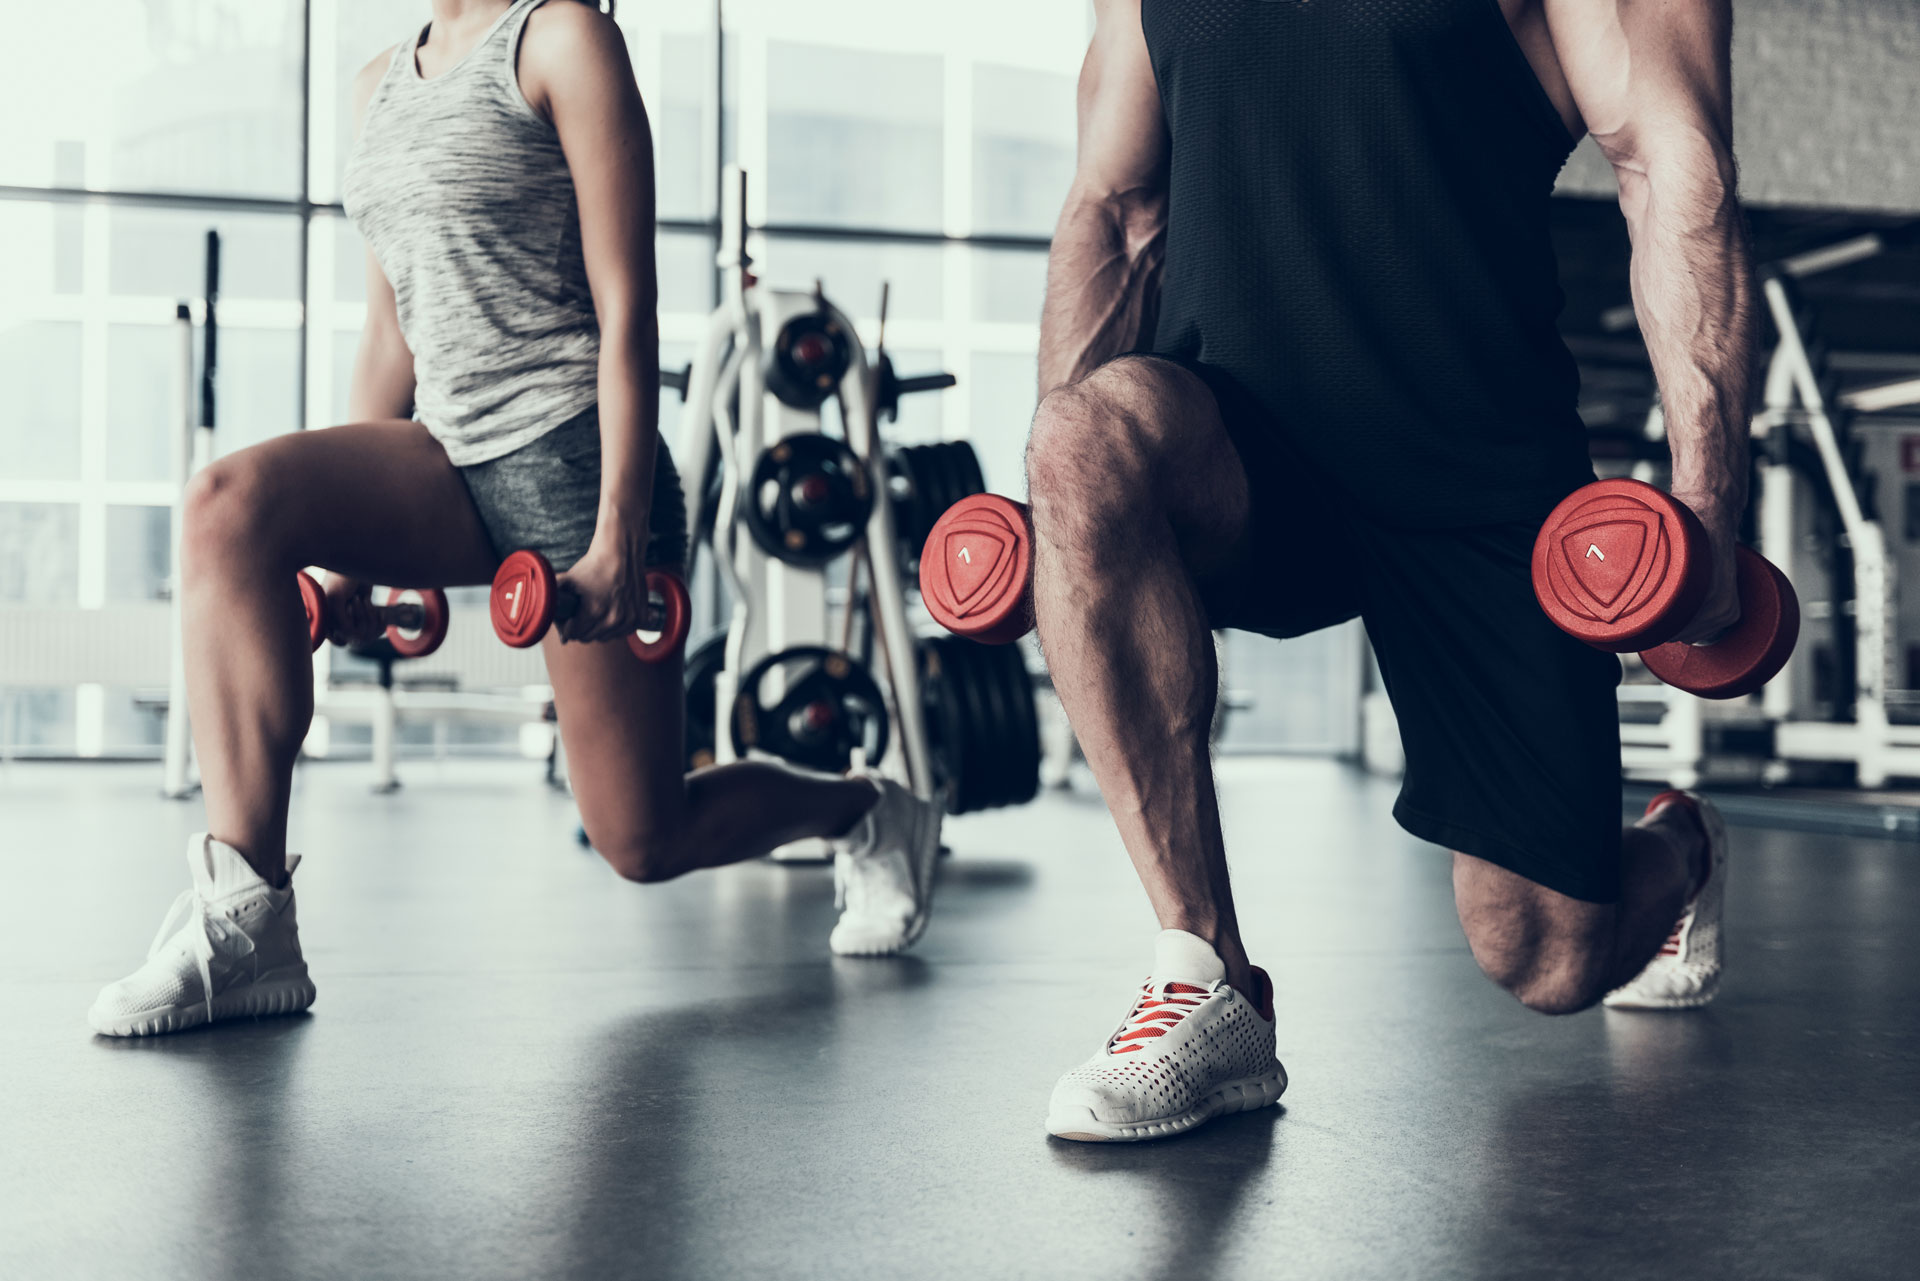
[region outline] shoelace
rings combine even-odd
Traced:
[[[1169,982],[1156,989],[1150,980],[1142,989],[1142,994],[1116,1034],[1109,1043],[1109,1053],[1114,1054],[1128,1053],[1143,1049],[1147,1040],[1163,1036],[1211,996],[1214,989],[1180,982]]]
[[[196,890],[190,889],[183,892],[175,899],[149,949],[148,960],[153,959],[180,930],[195,923],[200,928],[188,930],[189,944],[202,983],[204,1008],[208,1023],[213,1022],[213,1001],[214,989],[210,961],[222,951],[235,959],[247,956],[255,950],[254,942],[244,931],[225,917],[212,912]]]

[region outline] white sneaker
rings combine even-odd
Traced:
[[[1708,851],[1708,870],[1705,882],[1694,891],[1666,943],[1638,975],[1603,998],[1604,1006],[1615,1009],[1652,1010],[1688,1009],[1705,1005],[1716,996],[1722,973],[1721,938],[1729,843],[1724,819],[1709,801],[1693,792],[1669,791],[1655,796],[1647,807],[1647,816],[1671,803],[1690,806],[1705,833]]]
[[[847,836],[834,841],[836,904],[843,912],[829,938],[830,948],[835,954],[853,956],[893,955],[910,946],[924,932],[930,913],[942,818],[939,802],[921,800],[896,782],[876,774],[863,776],[879,791],[879,800]]]
[[[1053,1091],[1046,1125],[1049,1135],[1077,1141],[1134,1141],[1178,1135],[1220,1115],[1254,1110],[1278,1102],[1288,1083],[1285,1070],[1277,1059],[1271,979],[1257,967],[1258,1004],[1224,983],[1225,966],[1206,941],[1185,931],[1165,930],[1157,938],[1154,970],[1129,1013],[1099,1053],[1061,1079]]]
[[[297,1013],[311,1006],[317,994],[300,951],[293,888],[273,890],[232,847],[199,833],[189,839],[188,860],[195,886],[176,898],[150,948],[146,963],[137,972],[101,990],[87,1016],[96,1033],[111,1036],[140,1036],[172,1032],[227,1018]],[[299,865],[299,855],[288,856],[289,875]]]

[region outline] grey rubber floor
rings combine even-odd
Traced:
[[[1219,1122],[1169,1143],[1094,1147],[1047,1140],[1041,1126],[1050,1085],[1109,1033],[1146,968],[1154,926],[1098,800],[1085,792],[954,823],[937,916],[910,960],[831,960],[832,890],[824,868],[753,864],[650,888],[624,884],[570,844],[568,806],[520,766],[411,767],[400,795],[368,796],[364,767],[334,763],[304,771],[296,825],[303,931],[321,995],[312,1015],[137,1042],[92,1039],[81,1017],[97,986],[134,966],[185,875],[180,848],[197,808],[155,800],[156,768],[15,765],[0,771],[8,914],[0,942],[0,1270],[5,1278],[1077,1277],[1878,1277],[1911,1274],[1920,1249],[1920,855],[1912,844],[1741,830],[1730,892],[1731,967],[1722,1000],[1701,1014],[1531,1016],[1479,978],[1452,918],[1445,856],[1402,835],[1386,815],[1392,789],[1327,763],[1231,761],[1224,767],[1226,808],[1252,954],[1277,977],[1287,1106]]]

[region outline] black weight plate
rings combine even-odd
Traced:
[[[1038,719],[1031,677],[1027,671],[1021,645],[986,647],[993,655],[1000,677],[1004,703],[1009,713],[1005,726],[1006,736],[997,755],[1002,762],[999,804],[1007,806],[1023,804],[1033,799],[1039,788],[1040,747]]]
[[[928,639],[920,646],[919,669],[929,751],[932,758],[935,790],[947,793],[947,811],[956,813],[953,786],[957,780],[960,768],[959,755],[960,712],[953,696],[952,677],[947,658],[947,648],[956,638],[942,636]]]
[[[976,452],[970,442],[962,440],[950,443],[963,497],[987,492],[982,469]]]
[[[1015,712],[1008,697],[1004,675],[1005,655],[997,652],[1005,647],[976,646],[972,655],[973,681],[978,690],[983,719],[978,722],[980,744],[979,759],[981,808],[998,808],[1006,803],[1004,798],[1011,789],[1008,778]]]
[[[790,564],[808,567],[822,566],[848,551],[864,533],[874,500],[866,469],[843,441],[818,433],[800,433],[772,443],[756,461],[745,493],[742,512],[753,541],[770,556]]]
[[[917,581],[918,557],[932,522],[925,516],[925,503],[915,471],[914,450],[910,447],[895,452],[889,459],[889,496],[894,505],[896,536],[899,542],[901,560],[909,581]]]
[[[798,765],[826,772],[842,772],[851,767],[853,746],[864,747],[868,764],[877,764],[885,753],[891,731],[884,701],[870,673],[852,657],[824,647],[804,646],[768,654],[744,675],[728,724],[734,747],[741,756],[756,748]],[[806,703],[818,700],[830,703],[838,714],[829,735],[810,740],[796,733],[791,723]],[[776,666],[789,672],[786,688],[778,702],[769,707],[762,695],[762,687]]]
[[[990,681],[983,669],[983,647],[962,639],[953,652],[961,675],[955,687],[963,725],[960,784],[957,790],[958,812],[974,812],[994,807],[993,719],[995,714],[988,693]]]
[[[690,651],[684,672],[684,686],[686,697],[684,734],[686,754],[686,768],[691,771],[714,763],[717,741],[717,678],[725,664],[726,634],[722,633],[708,638]]]
[[[945,449],[940,445],[928,446],[925,457],[930,507],[935,522],[962,497],[947,462]]]
[[[848,336],[833,318],[822,311],[793,316],[782,325],[766,354],[763,377],[768,390],[784,403],[798,410],[816,409],[836,391],[852,360]]]

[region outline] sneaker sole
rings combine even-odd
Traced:
[[[303,965],[297,974],[250,983],[246,988],[217,995],[213,1002],[213,1022],[238,1018],[283,1016],[303,1012],[315,1002],[317,992]],[[89,1021],[96,1034],[112,1037],[135,1037],[167,1034],[186,1030],[208,1023],[206,1005],[198,1003],[190,1006],[171,1006],[112,1019],[95,1019],[90,1012]]]
[[[1277,1064],[1274,1072],[1265,1076],[1245,1079],[1222,1086],[1187,1112],[1172,1116],[1131,1123],[1108,1123],[1097,1120],[1090,1109],[1077,1107],[1049,1113],[1046,1130],[1052,1137],[1079,1142],[1134,1142],[1171,1137],[1185,1133],[1216,1117],[1257,1110],[1278,1103],[1287,1086],[1285,1070]]]
[[[1671,998],[1646,998],[1635,996],[1609,996],[1603,999],[1603,1007],[1610,1009],[1651,1011],[1696,1009],[1705,1006],[1714,1000],[1718,993],[1718,984],[1699,993]]]

